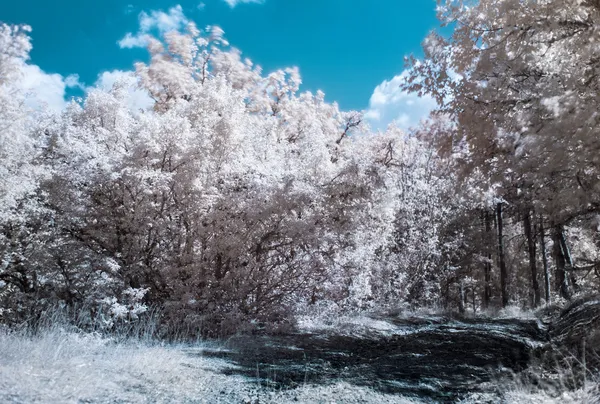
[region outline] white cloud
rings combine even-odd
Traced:
[[[154,102],[148,93],[144,90],[138,87],[138,80],[132,71],[112,70],[114,71],[107,71],[100,74],[95,84],[96,87],[103,90],[108,91],[112,89],[116,85],[126,91],[126,102],[131,111],[147,110],[147,109],[151,108]]]
[[[258,4],[262,4],[266,1],[264,0],[223,0],[232,8],[236,7],[239,4],[248,4],[253,3]]]
[[[66,87],[71,88],[78,88],[84,90],[85,86],[80,82],[80,78],[78,74],[73,74],[68,76],[64,79],[64,80]]]
[[[148,42],[148,34],[155,30],[162,34],[172,31],[181,29],[190,21],[184,16],[182,6],[178,5],[169,9],[166,13],[162,11],[151,11],[150,14],[142,11],[139,15],[139,30],[137,34],[127,33],[118,43],[121,48],[128,48],[145,47]]]
[[[122,39],[118,41],[119,47],[123,49],[128,49],[141,47],[145,47],[148,43],[148,35],[143,34],[139,33],[135,35],[131,33],[127,33]]]
[[[168,10],[168,13],[160,11],[153,11],[149,14],[142,12],[139,17],[140,25],[140,30],[143,32],[148,32],[153,29],[157,29],[162,33],[177,30],[189,22],[184,15],[181,5],[178,5]]]
[[[427,118],[430,112],[436,107],[436,103],[434,99],[428,96],[419,97],[417,94],[404,92],[400,87],[407,74],[406,70],[389,81],[386,80],[376,87],[371,97],[368,109],[365,116],[373,128],[384,130],[390,123],[395,122],[396,125],[404,129],[408,129],[417,126],[421,120]]]
[[[60,112],[67,104],[65,97],[67,88],[83,88],[78,75],[70,75],[65,78],[59,74],[49,74],[45,72],[37,65],[23,64],[20,69],[21,71],[21,76],[17,83],[17,87],[25,93],[25,103],[30,107],[34,109],[41,109],[47,106],[51,111]]]
[[[42,110],[46,108],[54,112],[61,112],[69,103],[65,100],[67,88],[78,88],[87,92],[91,91],[94,87],[86,87],[76,74],[64,77],[59,74],[50,74],[45,72],[38,66],[23,63],[20,68],[21,74],[15,87],[25,95],[25,104],[35,110]],[[152,107],[154,102],[148,93],[138,87],[138,80],[132,71],[125,71],[115,70],[101,73],[95,83],[95,87],[109,92],[116,84],[125,91],[125,102],[132,111],[146,110]]]

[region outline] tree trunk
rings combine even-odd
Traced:
[[[491,264],[492,256],[490,244],[492,238],[490,236],[492,228],[491,227],[491,220],[490,213],[486,210],[484,213],[485,237],[484,236],[485,244],[485,248],[487,252],[487,257],[488,259],[485,264],[484,271],[484,277],[485,283],[484,288],[483,305],[484,309],[488,309],[491,298],[491,272],[492,268]]]
[[[496,207],[496,211],[498,230],[498,249],[500,272],[501,289],[502,301],[502,306],[507,307],[509,303],[508,282],[508,274],[504,254],[503,226],[502,207],[502,203],[498,203]]]
[[[529,256],[529,263],[531,274],[533,297],[533,308],[538,307],[540,304],[541,298],[539,285],[537,277],[538,277],[537,270],[537,249],[536,242],[534,236],[534,230],[532,227],[531,214],[528,210],[524,216],[523,222],[525,233],[527,240]]]
[[[547,257],[546,245],[545,240],[545,232],[543,220],[543,216],[540,216],[539,226],[542,258],[544,274],[545,292],[545,298],[547,306],[551,303],[551,290],[550,275]]]
[[[464,314],[465,312],[465,294],[464,283],[461,279],[459,286],[459,313]]]
[[[566,265],[566,258],[564,252],[564,248],[561,241],[562,235],[562,226],[555,226],[552,233],[553,245],[553,253],[556,266],[555,287],[561,296],[569,300],[571,299],[571,290],[570,290],[568,278],[565,271]]]
[[[564,229],[561,229],[560,237],[561,247],[565,258],[566,270],[566,275],[568,278],[569,283],[573,292],[577,292],[578,288],[577,282],[575,276],[573,259],[569,248],[567,242],[565,235]]]

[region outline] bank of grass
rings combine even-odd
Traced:
[[[97,334],[81,333],[56,327],[51,329],[39,330],[35,333],[0,330],[0,402],[5,403],[281,403],[294,402],[317,403],[414,403],[418,401],[378,393],[368,389],[353,386],[342,382],[327,386],[305,386],[292,390],[270,390],[256,381],[233,375],[226,375],[222,372],[231,365],[223,361],[202,356],[202,350],[219,348],[213,344],[162,344],[140,339],[107,338]]]
[[[156,322],[149,316],[147,321],[106,333],[87,328],[57,311],[19,329],[0,329],[0,403],[262,403],[419,403],[419,400],[380,393],[368,388],[355,386],[341,381],[327,386],[304,385],[299,388],[286,390],[274,390],[258,381],[227,372],[233,365],[223,360],[203,356],[203,351],[223,348],[227,344],[211,342],[162,342],[156,339]],[[569,381],[577,371],[569,368],[558,369],[538,380],[516,374],[513,380],[502,380],[488,385],[490,393],[470,395],[462,403],[600,403],[600,378],[593,374],[587,375],[586,384],[575,389]],[[330,332],[344,332],[344,327],[351,327],[351,331],[375,329],[384,334],[389,331],[383,320],[353,318],[328,323]]]
[[[203,398],[220,380],[211,380],[211,374],[202,372],[206,362],[198,356],[186,355],[180,347],[153,345],[140,340],[118,341],[96,335],[65,331],[58,329],[42,330],[33,335],[22,332],[0,332],[0,402],[44,403],[107,402],[184,402],[192,397]],[[196,371],[203,374],[201,378],[191,378]],[[243,381],[231,379],[233,383]]]
[[[421,402],[419,400],[384,394],[342,382],[326,386],[307,385],[291,390],[272,390],[256,381],[233,375],[224,375],[223,370],[232,366],[224,361],[201,356],[203,350],[220,348],[216,345],[198,344],[159,344],[132,338],[128,340],[107,338],[96,334],[79,333],[58,327],[48,330],[41,330],[35,333],[0,331],[0,402],[5,403],[254,403],[397,403],[404,404]],[[552,389],[511,381],[503,381],[489,388],[495,393],[485,394],[474,394],[464,399],[463,403],[495,403],[500,399],[505,403],[599,403],[598,380],[591,377],[586,387],[573,391],[558,383]]]

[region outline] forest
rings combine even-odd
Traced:
[[[425,59],[408,59],[411,69],[404,86],[410,91],[434,96],[439,106],[423,124],[407,133],[392,125],[384,132],[371,132],[359,111],[342,111],[320,93],[300,92],[299,70],[291,68],[266,74],[230,46],[218,26],[200,30],[191,23],[185,31],[148,39],[149,62],[137,64],[129,80],[121,80],[110,89],[93,89],[82,99],[74,99],[62,114],[29,108],[12,86],[31,49],[27,27],[2,25],[0,51],[1,128],[0,237],[1,323],[15,324],[58,304],[87,309],[91,320],[100,319],[108,325],[137,319],[151,308],[160,308],[165,325],[221,335],[255,323],[274,325],[292,320],[295,313],[315,304],[333,304],[341,310],[411,305],[475,312],[514,305],[528,310],[600,289],[600,187],[597,96],[598,60],[596,19],[600,9],[594,2],[506,2],[481,2],[473,7],[455,1],[439,8],[441,18],[455,27],[450,39],[433,32],[424,42]],[[146,109],[132,107],[133,92],[143,92],[149,99]]]
[[[344,111],[321,92],[302,92],[299,70],[293,67],[267,73],[230,45],[220,27],[188,25],[184,31],[170,31],[160,38],[146,36],[148,58],[110,88],[90,88],[82,98],[73,98],[61,113],[26,103],[27,96],[16,85],[32,49],[29,26],[0,25],[0,323],[9,328],[40,320],[57,307],[67,311],[81,327],[109,332],[151,318],[157,322],[155,337],[220,338],[241,333],[277,333],[294,328],[298,316],[324,309],[335,314],[427,309],[467,316],[494,315],[507,310],[531,311],[563,306],[581,297],[600,293],[600,5],[598,1],[449,0],[438,3],[438,15],[449,36],[433,31],[423,42],[424,57],[408,57],[404,90],[436,99],[437,108],[415,128],[405,131],[392,124],[384,131],[373,131],[361,111]]]

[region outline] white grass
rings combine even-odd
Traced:
[[[399,328],[387,321],[374,319],[364,315],[342,315],[326,317],[315,317],[306,315],[298,317],[298,327],[302,332],[321,333],[332,332],[336,334],[360,336],[364,334],[372,334],[393,335],[399,333]]]
[[[302,403],[418,403],[418,400],[383,394],[370,389],[341,382],[326,386],[307,385],[291,390],[274,391],[262,386],[260,382],[239,376],[228,376],[220,372],[233,365],[225,361],[201,356],[204,350],[222,349],[215,344],[169,345],[153,343],[146,339],[116,340],[93,334],[84,334],[52,327],[36,336],[0,329],[0,403],[220,403],[273,404],[297,402]],[[501,382],[489,388],[500,392],[496,394],[476,394],[464,399],[461,403],[553,403],[560,404],[583,403],[600,403],[597,379],[590,377],[587,388],[573,392],[560,389],[551,395],[546,391],[514,382]],[[357,333],[370,329],[384,333],[401,331],[390,329],[391,325],[373,319],[349,316],[325,324],[333,329],[345,325]],[[309,323],[305,326],[322,330],[324,324]]]
[[[544,392],[540,392],[514,391],[506,393],[505,398],[508,402],[513,403],[547,404],[596,404],[600,403],[597,393],[590,387],[571,392],[563,392],[560,396],[556,397],[551,396]]]
[[[302,332],[342,335],[358,337],[374,338],[413,334],[429,328],[426,324],[420,326],[395,324],[382,316],[382,312],[363,310],[340,312],[339,308],[334,305],[314,305],[303,314],[296,317],[298,329]],[[415,310],[401,310],[398,314],[390,316],[399,319],[429,319],[434,322],[442,318],[441,311],[434,308]]]
[[[520,404],[524,403],[531,404],[600,404],[600,398],[597,384],[590,384],[586,387],[575,391],[564,391],[559,394],[550,394],[542,390],[536,389],[532,390],[524,386],[519,387],[511,386],[507,386],[507,390],[499,394],[495,393],[474,393],[460,402],[461,404],[488,403],[490,404],[499,402],[509,404]]]
[[[124,402],[186,402],[193,398],[198,402],[203,402],[219,383],[219,374],[206,372],[202,369],[209,364],[207,359],[184,354],[182,350],[171,347],[151,346],[132,343],[117,343],[94,336],[52,331],[38,337],[28,337],[6,333],[0,336],[0,402],[47,403],[64,403],[87,402],[101,403]],[[210,367],[216,369],[221,365],[212,360]],[[243,383],[242,379],[231,378],[231,383]]]
[[[504,319],[511,319],[532,320],[536,320],[537,318],[534,311],[530,310],[525,310],[518,306],[511,305],[501,309],[498,313],[496,317]]]
[[[261,387],[257,382],[238,376],[226,376],[219,371],[230,365],[223,361],[201,357],[203,346],[165,346],[131,342],[116,342],[96,336],[55,330],[33,337],[0,331],[0,402],[7,403],[274,403],[300,402],[305,403],[412,403],[417,402],[395,396],[380,394],[370,390],[341,383],[330,386],[304,386],[299,389],[273,392]]]

